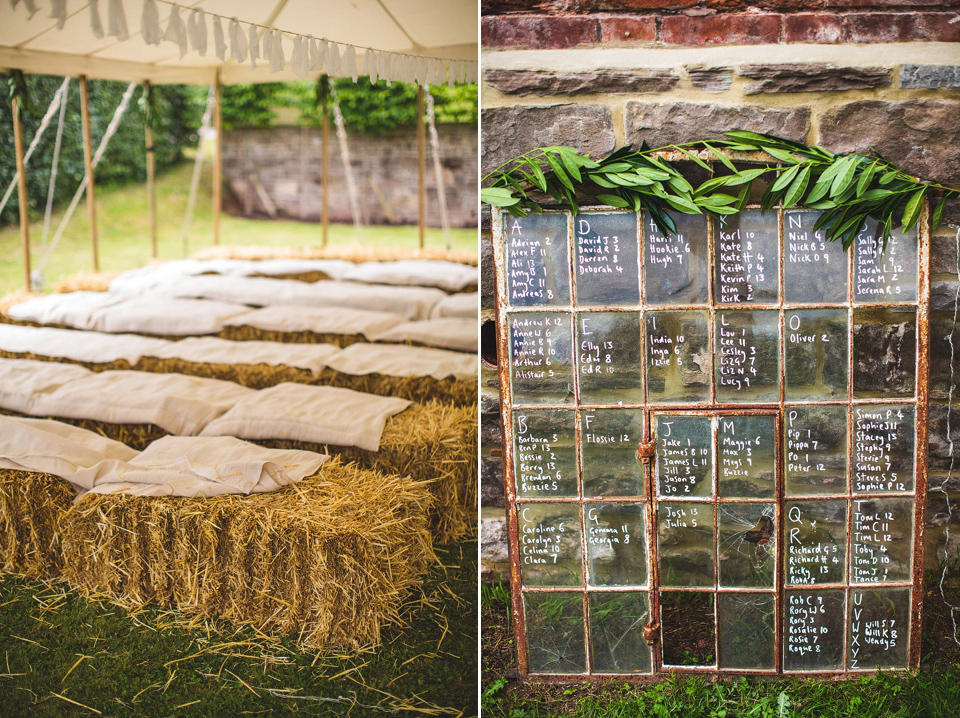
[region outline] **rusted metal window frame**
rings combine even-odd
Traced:
[[[520,677],[550,682],[599,681],[615,677],[618,681],[653,682],[670,673],[722,676],[741,675],[832,677],[874,673],[874,669],[795,671],[783,670],[784,530],[781,514],[786,501],[783,486],[783,421],[785,406],[785,368],[784,315],[789,310],[846,309],[848,330],[848,396],[842,400],[801,402],[808,406],[843,405],[851,422],[854,407],[863,404],[913,404],[915,409],[913,553],[907,671],[919,668],[922,618],[925,507],[926,501],[930,284],[929,279],[929,206],[925,203],[917,229],[917,299],[910,302],[854,302],[854,257],[848,257],[848,295],[843,303],[805,303],[799,306],[784,301],[784,209],[778,207],[778,301],[723,305],[723,311],[765,309],[778,310],[779,368],[779,402],[755,404],[720,402],[716,399],[714,320],[718,307],[714,292],[715,273],[714,222],[707,220],[707,305],[648,305],[645,300],[643,264],[645,235],[641,213],[637,213],[640,301],[636,307],[578,307],[575,296],[575,236],[570,212],[553,210],[567,217],[567,254],[570,273],[570,301],[568,305],[517,307],[518,312],[557,313],[573,319],[578,311],[631,312],[645,315],[648,310],[707,310],[711,354],[711,397],[709,403],[689,404],[650,403],[644,381],[644,402],[615,408],[644,410],[644,442],[651,442],[653,416],[664,413],[699,413],[715,415],[776,413],[778,428],[775,443],[777,473],[775,498],[777,545],[775,636],[775,670],[720,669],[717,665],[662,668],[662,651],[653,646],[651,673],[594,673],[590,671],[590,614],[588,605],[590,593],[624,591],[647,592],[652,623],[657,623],[660,586],[657,573],[656,511],[659,500],[655,492],[653,462],[645,462],[645,497],[590,497],[590,502],[643,504],[646,508],[648,579],[645,587],[589,586],[585,569],[581,573],[581,586],[522,587],[517,503],[568,503],[579,506],[581,541],[585,532],[582,523],[585,500],[578,459],[576,497],[518,498],[516,489],[514,432],[507,307],[504,212],[493,208],[492,225],[498,372],[504,447],[504,474],[509,544],[513,628]],[[915,392],[912,398],[894,395],[866,400],[853,398],[854,330],[853,309],[878,309],[903,306],[916,307],[916,335]],[[529,673],[523,598],[524,593],[579,592],[583,597],[585,672],[569,674]],[[580,410],[615,407],[580,403],[577,388],[573,404],[520,406],[524,408],[571,410],[575,419],[575,449],[580,453]],[[847,427],[847,491],[840,498],[853,500],[853,424]],[[847,551],[844,581],[836,587],[848,597],[853,589],[849,573],[851,515],[846,517]],[[849,617],[844,614],[843,665],[848,665]],[[601,206],[582,209],[587,212],[634,214],[628,210]],[[756,153],[727,153],[733,160],[770,159]],[[572,357],[571,372],[578,377],[576,357]],[[721,592],[716,582],[711,590],[716,596]],[[649,354],[645,344],[643,353],[645,366]],[[859,498],[873,498],[874,494],[855,494]],[[684,161],[683,157],[666,156],[673,161]],[[581,563],[587,556],[581,544]],[[856,585],[867,590],[875,585]],[[881,584],[893,587],[904,584]]]

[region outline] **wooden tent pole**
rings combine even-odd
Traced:
[[[16,162],[18,177],[18,190],[19,216],[23,253],[26,289],[30,290],[31,282],[29,224],[23,141],[22,136],[22,128],[19,113],[20,105],[19,98],[14,97],[12,105]]]
[[[84,74],[79,77],[81,94],[81,111],[84,161],[87,180],[86,194],[90,227],[94,271],[99,273],[98,240],[97,221],[93,159],[92,143],[89,108],[89,88],[88,79]]]
[[[329,220],[328,184],[329,168],[329,110],[327,104],[324,103],[322,115],[322,247],[328,246]]]
[[[214,245],[220,245],[220,226],[222,203],[222,113],[221,109],[222,95],[221,72],[218,67],[215,76],[215,99],[214,120],[216,133],[215,144],[215,157],[213,165],[213,223]]]
[[[424,104],[425,98],[423,86],[418,85],[417,102],[417,127],[418,149],[418,216],[419,238],[419,246],[422,250],[425,245],[425,139]]]
[[[148,112],[149,121],[145,125],[146,164],[147,176],[148,206],[148,218],[151,236],[152,254],[154,258],[158,257],[156,202],[155,169],[155,151],[152,124],[154,117]],[[152,87],[150,81],[145,81],[143,85],[147,103],[149,103]]]

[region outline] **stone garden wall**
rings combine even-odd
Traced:
[[[674,0],[668,4],[636,0],[544,0],[533,2],[489,0],[483,4],[482,32],[483,56],[481,174],[525,150],[548,145],[569,145],[596,157],[644,139],[652,146],[717,137],[731,128],[769,132],[841,152],[876,151],[920,177],[960,186],[960,2],[931,0],[888,2],[881,0],[769,0],[757,4],[726,0]],[[932,246],[933,321],[931,335],[930,486],[941,487],[951,467],[951,438],[960,456],[960,410],[952,413],[948,438],[946,401],[950,394],[950,335],[957,289],[959,205],[949,207]],[[487,571],[501,571],[507,562],[502,466],[497,454],[501,440],[496,371],[485,366],[482,376],[482,518],[483,562]],[[947,517],[945,494],[932,490],[928,504],[927,565],[942,555]],[[485,211],[481,285],[484,319],[493,320],[489,213]],[[953,518],[949,554],[956,559],[960,542],[960,518]],[[945,485],[960,517],[960,478]],[[960,379],[960,332],[956,332],[956,371]],[[952,392],[960,399],[960,380]]]

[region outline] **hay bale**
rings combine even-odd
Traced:
[[[425,483],[383,474],[332,459],[316,475],[272,493],[204,499],[87,494],[62,520],[62,550],[68,559],[62,573],[70,584],[89,593],[106,594],[122,606],[139,607],[150,603],[208,617],[223,618],[264,631],[295,635],[315,648],[355,648],[379,642],[381,628],[400,621],[399,610],[403,595],[419,584],[429,562],[434,560],[426,519],[431,499]]]
[[[284,332],[262,329],[246,325],[227,325],[222,328],[217,336],[222,339],[236,341],[246,341],[250,340],[289,343],[309,343],[316,344],[327,343],[343,348],[357,342],[364,342],[368,341],[362,334],[342,334],[320,333],[307,330]]]
[[[478,266],[478,257],[476,251],[462,250],[448,250],[438,247],[412,248],[381,247],[357,245],[332,245],[324,248],[310,247],[297,248],[278,246],[217,245],[199,251],[191,255],[191,259],[201,260],[212,259],[231,259],[254,260],[285,258],[318,259],[342,259],[358,263],[370,261],[392,261],[406,259],[433,259],[450,261]]]
[[[289,279],[299,281],[306,283],[312,283],[318,281],[329,280],[334,279],[328,273],[320,270],[312,270],[303,272],[270,274],[256,273],[249,274],[250,277],[277,279]]]
[[[91,362],[62,357],[54,357],[46,355],[40,355],[29,352],[11,352],[0,349],[0,358],[28,359],[33,360],[75,364],[86,367],[92,371],[123,370],[129,370],[133,368],[127,359],[118,359],[107,362]]]
[[[76,493],[68,482],[54,475],[9,469],[0,469],[0,569],[7,572],[45,579],[59,576],[63,565],[60,531],[62,518],[70,508]]]
[[[354,447],[325,445],[284,439],[246,439],[269,448],[296,448],[339,456],[345,461],[355,461],[362,467],[397,476],[411,476],[414,480],[429,482],[434,501],[430,524],[435,540],[444,543],[475,536],[478,489],[477,454],[477,404],[459,407],[435,401],[414,405],[387,420],[380,442],[380,451],[374,452]],[[92,420],[50,416],[42,417],[65,422],[96,432],[140,450],[169,433],[152,424],[116,424]],[[1,410],[6,415],[24,416],[16,412]]]
[[[67,293],[77,291],[89,291],[104,292],[109,291],[109,284],[123,273],[119,271],[106,271],[97,273],[91,272],[81,272],[70,276],[52,288],[53,293]]]
[[[476,401],[477,392],[476,379],[456,379],[452,377],[437,379],[430,377],[397,377],[378,374],[354,375],[343,373],[326,366],[317,377],[308,370],[289,366],[276,366],[263,363],[253,364],[220,364],[193,362],[175,358],[163,359],[152,357],[142,357],[135,366],[135,370],[162,373],[176,373],[232,381],[253,389],[263,389],[285,382],[341,387],[375,395],[398,397],[421,403],[433,400],[452,403],[458,406],[470,405]],[[95,370],[102,365],[84,365]]]
[[[477,405],[458,407],[433,401],[426,404],[416,404],[387,420],[380,442],[380,451],[373,452],[354,447],[319,445],[308,442],[272,439],[249,441],[272,448],[292,448],[334,454],[346,461],[356,461],[361,466],[383,472],[432,482],[429,487],[435,501],[430,523],[434,539],[441,544],[476,536],[478,489],[477,456]]]

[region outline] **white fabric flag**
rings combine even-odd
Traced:
[[[57,20],[57,29],[62,31],[67,15],[66,4],[66,0],[51,0],[51,11],[49,17]]]
[[[152,45],[159,45],[163,38],[163,34],[160,25],[159,11],[155,0],[145,0],[141,17],[141,35],[146,43]]]
[[[318,65],[317,70],[323,70],[328,59],[329,48],[328,43],[324,38],[317,41],[317,63]]]
[[[90,18],[92,34],[97,38],[101,38],[104,36],[104,32],[99,13],[99,0],[90,0]]]
[[[260,42],[256,25],[250,25],[248,32],[248,44],[249,56],[253,70],[256,69],[256,60],[260,58]]]
[[[343,70],[344,76],[350,76],[355,83],[358,78],[358,73],[356,61],[356,55],[354,46],[348,45],[344,55]]]
[[[283,33],[278,29],[273,30],[273,38],[270,57],[270,69],[271,73],[279,72],[284,69],[285,59],[282,42],[283,38]]]
[[[374,51],[368,48],[365,53],[364,64],[364,71],[368,76],[371,84],[376,84],[377,80],[377,74],[378,70],[377,66],[376,55]]]
[[[215,51],[216,56],[221,62],[225,62],[226,58],[226,44],[222,24],[222,18],[218,16],[214,15],[212,19]]]
[[[108,7],[108,35],[117,37],[121,41],[129,40],[129,34],[122,2],[122,0],[109,0]]]
[[[339,75],[341,68],[341,60],[339,50],[339,46],[335,43],[330,43],[330,51],[328,65],[328,74],[335,75]]]
[[[308,34],[305,40],[308,71],[319,71],[321,68],[319,57],[319,53],[317,41],[311,34]]]
[[[208,44],[207,39],[207,29],[204,10],[195,8],[191,14],[190,21],[190,41],[191,45],[201,56],[205,56]]]
[[[245,62],[248,56],[247,47],[247,39],[246,35],[241,28],[237,16],[230,19],[229,32],[229,36],[231,48],[231,55],[238,63]]]
[[[187,44],[186,29],[184,23],[179,14],[179,6],[172,4],[167,29],[163,40],[173,42],[179,45],[180,55],[181,60],[186,54],[188,49]]]
[[[309,61],[308,54],[304,46],[304,39],[302,35],[297,35],[294,40],[294,46],[291,58],[291,66],[294,73],[298,76],[305,79],[308,75],[308,65]]]
[[[393,79],[392,68],[393,53],[381,53],[379,59],[379,75],[386,81],[386,85],[390,87]]]

